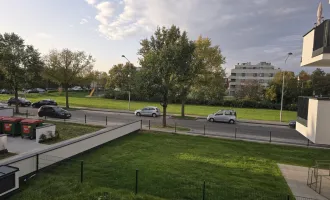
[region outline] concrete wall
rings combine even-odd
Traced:
[[[325,67],[329,67],[330,65],[330,54],[326,53],[327,54],[323,54],[313,57],[312,58],[314,43],[314,34],[315,36],[314,29],[313,30],[308,33],[308,34],[304,36],[303,40],[302,57],[301,65],[302,67],[304,66]]]
[[[47,138],[51,138],[55,136],[56,129],[56,125],[50,124],[45,124],[44,126],[38,127],[36,129],[36,142],[39,143],[40,137],[43,133],[46,137]]]
[[[310,63],[312,58],[313,49],[314,43],[314,34],[315,36],[314,30],[313,30],[308,33],[308,34],[303,37],[302,57],[301,67],[302,66],[304,66]]]
[[[316,143],[321,144],[330,144],[330,101],[328,100],[319,100],[318,103],[317,118],[316,137]]]
[[[330,127],[330,123],[329,119],[330,111],[330,102],[329,100],[325,100],[309,99],[309,104],[308,115],[307,126],[305,126],[297,122],[296,126],[296,130],[304,136],[314,143],[319,144],[330,144],[330,133],[329,135]]]
[[[140,130],[141,126],[141,121],[137,121],[115,128],[109,129],[109,128],[98,131],[97,132],[85,135],[55,144],[38,151],[27,154],[20,155],[1,161],[0,165],[7,165],[16,167],[20,169],[19,174],[20,177],[27,175],[36,171],[38,162],[38,168],[41,169],[50,165],[78,154],[118,138],[136,131]]]
[[[13,117],[14,116],[14,112],[13,108],[0,108],[0,118],[1,116],[4,117]]]
[[[304,136],[314,143],[316,142],[316,136],[317,118],[318,104],[318,100],[313,99],[309,99],[308,116],[307,122],[307,126],[305,126],[301,124],[298,122],[296,124],[296,130]]]

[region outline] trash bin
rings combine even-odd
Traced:
[[[21,121],[21,136],[22,138],[27,137],[32,140],[36,138],[36,127],[42,126],[43,122],[42,120],[26,119]]]
[[[3,134],[3,122],[2,121],[3,117],[0,117],[0,134]]]
[[[20,135],[21,134],[21,130],[20,123],[23,119],[24,118],[7,117],[3,117],[2,121],[3,125],[3,134],[8,134],[12,136]]]

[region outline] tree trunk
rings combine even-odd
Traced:
[[[68,91],[68,87],[69,86],[65,85],[65,89],[66,101],[66,108],[69,108],[69,98]]]
[[[181,117],[184,118],[185,116],[185,102],[183,99],[182,101],[181,104],[182,102],[181,107]]]
[[[166,121],[166,116],[167,110],[166,112],[167,108],[167,105],[163,105],[163,127],[166,127],[167,126]]]
[[[19,89],[15,88],[15,109],[16,107],[15,112],[17,114],[19,114],[19,109],[18,94],[18,90]]]

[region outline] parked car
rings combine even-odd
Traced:
[[[40,108],[41,106],[48,105],[52,105],[56,106],[58,105],[56,101],[49,99],[44,99],[46,100],[42,100],[34,103],[32,105],[33,108]]]
[[[6,89],[0,89],[0,94],[12,94],[12,92]]]
[[[232,124],[236,123],[236,111],[232,110],[221,110],[213,114],[208,115],[207,120],[211,122],[216,122],[214,121],[222,122],[226,122]]]
[[[44,93],[47,91],[41,88],[32,88],[34,89],[29,89],[24,92],[27,93]]]
[[[133,113],[137,116],[148,116],[157,117],[161,115],[160,111],[157,107],[149,106],[142,109],[138,110],[137,110]]]
[[[72,87],[71,90],[74,91],[82,91],[83,90],[82,87],[78,86],[74,86],[76,87]]]
[[[45,117],[43,116],[55,118],[67,119],[71,118],[71,114],[66,110],[57,106],[49,105],[43,105],[45,106],[41,106],[38,111],[38,116],[41,117]]]
[[[296,126],[296,121],[290,121],[289,123],[289,127],[292,128],[294,128],[295,130]]]
[[[28,100],[24,98],[19,97],[17,101],[17,102],[16,101],[15,97],[11,97],[8,101],[7,103],[10,107],[12,105],[16,105],[16,102],[17,103],[21,106],[23,107],[26,106],[31,106],[31,102]]]
[[[0,108],[8,108],[7,104],[1,103],[0,104]]]

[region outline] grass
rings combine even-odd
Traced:
[[[166,127],[164,127],[160,125],[158,126],[152,126],[150,127],[154,128],[162,129],[173,130],[174,132],[175,128],[174,126],[167,125]],[[176,126],[176,129],[178,131],[183,131],[187,132],[191,130],[192,129],[184,127]]]
[[[54,138],[50,140],[42,141],[39,143],[48,144],[52,144],[67,140],[73,138],[77,137],[90,133],[97,131],[105,127],[100,126],[88,125],[87,125],[72,123],[63,122],[45,121],[48,123],[55,124],[56,126],[56,130],[59,134],[59,136],[58,138]]]
[[[14,200],[24,199],[29,200],[58,199],[82,200],[111,199],[201,199],[203,181],[206,181],[206,199],[231,199],[258,200],[262,196],[266,196],[262,199],[276,199],[271,197],[282,194],[280,199],[286,199],[286,195],[291,193],[276,163],[306,166],[311,166],[315,160],[330,160],[330,150],[320,149],[314,149],[266,144],[182,135],[145,132],[141,132],[123,137],[94,150],[79,156],[72,160],[41,172],[25,185],[21,185],[21,192],[13,196]],[[80,160],[84,160],[84,182],[80,183]],[[135,177],[136,169],[139,169],[138,176],[138,195],[134,197],[135,185]]]
[[[203,116],[213,113],[221,109],[234,109],[237,111],[237,115],[239,119],[257,120],[274,121],[279,121],[280,111],[278,110],[262,109],[240,108],[233,108],[217,106],[193,105],[186,105],[185,111],[187,115]],[[71,92],[69,100],[70,105],[74,107],[90,107],[110,109],[127,110],[128,108],[128,101],[108,99],[95,97],[85,97],[89,93],[81,92]],[[27,94],[27,98],[33,102],[35,102],[44,99],[48,99],[50,98],[56,100],[60,105],[65,106],[65,98],[64,93],[60,94],[57,92],[54,93],[42,94]],[[156,106],[160,108],[162,107],[158,103],[154,102],[131,102],[130,106],[131,110],[135,110],[140,109],[146,106]],[[289,122],[288,121],[296,119],[296,112],[290,111],[283,111],[283,121]],[[168,113],[176,114],[180,114],[181,108],[181,104],[170,104],[168,107]],[[0,95],[0,100],[5,101],[9,99],[13,95]]]
[[[0,160],[8,158],[17,154],[9,152],[8,152],[6,153],[0,153]]]

